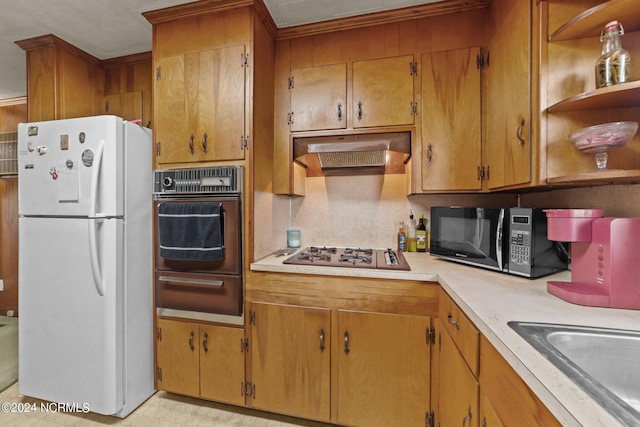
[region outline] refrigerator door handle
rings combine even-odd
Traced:
[[[88,224],[89,228],[88,232],[89,240],[90,257],[92,270],[94,281],[97,291],[100,296],[104,296],[104,285],[99,262],[99,252],[96,234],[96,227],[103,221],[96,219],[96,208],[98,196],[98,185],[104,147],[104,140],[100,139],[94,158],[91,179],[91,190],[89,204],[89,215]]]
[[[104,285],[99,260],[99,252],[96,234],[96,228],[104,219],[88,219],[89,233],[89,245],[91,265],[95,284],[97,291],[100,296],[104,296]]]
[[[101,139],[98,144],[94,158],[92,163],[93,167],[91,178],[90,196],[89,203],[89,209],[88,214],[89,218],[93,218],[96,216],[96,212],[98,196],[98,186],[102,163],[102,159],[104,148],[104,141],[105,140]]]

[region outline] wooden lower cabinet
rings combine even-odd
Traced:
[[[436,339],[433,360],[433,404],[435,426],[492,427],[512,426],[525,427],[557,427],[561,425],[490,342],[479,332],[477,328],[443,290],[440,294],[439,309],[439,319],[435,321]]]
[[[251,306],[251,351],[251,381],[255,389],[251,407],[311,419],[353,426],[423,426],[429,408],[430,360],[430,345],[428,337],[431,317],[352,311],[255,302]],[[330,400],[337,389],[337,401]],[[337,414],[332,414],[332,407],[336,408]]]
[[[537,397],[487,339],[482,336],[480,348],[480,385],[481,413],[482,427],[517,426],[527,427],[542,426],[562,426],[558,421]]]
[[[433,385],[435,394],[437,394],[437,405],[434,409],[435,421],[435,426],[461,426],[466,427],[479,426],[478,409],[479,383],[477,379],[469,368],[463,356],[444,326],[441,319],[436,322],[436,345],[434,358],[437,358],[437,365],[438,369],[437,380]]]
[[[338,340],[341,344],[335,353],[338,357],[336,362],[338,383],[337,419],[339,424],[363,426],[424,426],[425,417],[429,410],[430,364],[430,339],[428,333],[430,329],[431,319],[425,316],[359,312],[338,310]]]
[[[241,328],[204,324],[195,322],[158,318],[156,336],[156,376],[158,389],[180,394],[203,398],[238,405],[244,405],[244,350],[242,344],[245,331]]]
[[[330,420],[330,403],[331,311],[328,309],[253,302],[250,309],[251,323],[251,382],[255,388],[250,405],[255,408],[306,418],[326,421]]]

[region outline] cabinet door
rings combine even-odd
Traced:
[[[105,97],[105,105],[104,114],[116,115],[126,120],[130,121],[138,119],[143,120],[143,103],[142,92],[129,92],[127,93],[107,95]],[[141,124],[145,125],[147,124],[143,123]]]
[[[200,393],[201,397],[232,404],[243,405],[245,400],[242,391],[244,380],[244,352],[241,344],[244,338],[244,330],[240,328],[208,325],[200,325]]]
[[[532,142],[530,137],[531,123],[530,101],[531,97],[530,89],[531,79],[530,67],[531,51],[531,1],[496,0],[491,2],[490,11],[492,24],[492,35],[488,47],[488,65],[486,69],[487,86],[486,119],[486,139],[488,159],[485,164],[488,168],[488,186],[492,189],[507,186],[529,183],[531,179]]]
[[[338,311],[338,329],[341,348],[335,350],[338,355],[337,367],[338,387],[338,420],[339,424],[369,426],[423,426],[430,403],[430,346],[427,342],[426,334],[430,326],[430,318],[420,316]]]
[[[251,367],[252,381],[255,387],[255,395],[252,399],[252,407],[305,418],[328,421],[330,417],[330,336],[331,315],[329,309],[300,307],[261,303],[252,303],[252,310],[255,314],[255,323],[251,328]]]
[[[504,423],[500,419],[494,408],[490,399],[486,395],[481,399],[480,406],[480,418],[482,427],[504,427]]]
[[[157,363],[157,385],[159,389],[184,395],[199,396],[199,325],[193,323],[174,321],[163,319],[157,319],[156,357]]]
[[[422,168],[422,187],[423,191],[436,190],[481,190],[479,171],[481,164],[481,99],[480,71],[477,65],[477,59],[480,54],[480,47],[422,54],[422,151],[423,155]]]
[[[189,119],[189,128],[195,136],[195,150],[199,153],[198,158],[205,161],[240,160],[244,159],[245,118],[245,83],[244,46],[242,45],[194,53],[186,56],[187,96],[187,108]]]
[[[438,322],[438,337],[439,367],[438,398],[439,406],[436,411],[437,424],[444,426],[462,426],[467,427],[479,425],[478,407],[479,389],[478,382],[469,369],[462,356],[439,319]]]
[[[95,80],[95,70],[96,66],[89,63],[80,57],[67,52],[58,51],[58,67],[57,71],[59,78],[57,85],[57,91],[59,110],[56,119],[62,119],[89,116],[95,114],[93,101],[95,95],[97,94]]]
[[[156,63],[155,88],[155,111],[154,138],[156,146],[157,163],[188,162],[195,160],[195,150],[190,149],[193,144],[190,140],[191,133],[188,129],[186,102],[185,69],[185,59],[183,55],[164,58],[158,59]]]
[[[335,64],[297,69],[291,71],[292,84],[291,91],[291,131],[306,131],[332,129],[346,129],[346,63]]]
[[[480,347],[481,352],[480,387],[483,403],[484,416],[488,421],[492,418],[507,426],[540,427],[557,427],[562,425],[526,384],[516,372],[483,335]],[[487,427],[492,425],[487,423]],[[499,426],[502,424],[493,424]]]
[[[414,88],[413,55],[353,62],[352,84],[353,88],[352,119],[352,126],[356,128],[379,126],[410,125],[414,124]]]

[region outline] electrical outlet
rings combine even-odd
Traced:
[[[4,289],[4,283],[3,279],[0,279],[0,291],[3,291]]]

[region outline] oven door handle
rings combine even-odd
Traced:
[[[222,212],[221,231],[221,244],[222,248],[225,248],[225,228],[226,218],[226,214],[223,210]]]
[[[159,276],[158,280],[162,282],[171,282],[190,286],[207,287],[223,287],[225,281],[219,280],[212,280],[189,278],[179,278],[168,276]]]

